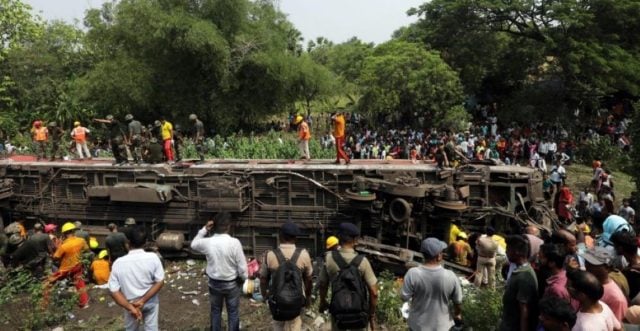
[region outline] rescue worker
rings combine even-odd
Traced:
[[[47,128],[42,125],[42,121],[38,120],[33,123],[31,131],[32,135],[32,139],[34,143],[34,149],[36,153],[37,157],[37,161],[42,160],[40,159],[46,158],[46,146],[48,139],[48,132]]]
[[[340,246],[339,245],[339,239],[335,236],[331,236],[327,238],[326,243],[326,251],[329,251],[338,250]]]
[[[76,226],[71,222],[67,222],[62,227],[62,231],[64,238],[62,245],[56,250],[53,256],[54,260],[60,260],[60,265],[59,270],[51,275],[46,282],[43,295],[44,304],[47,305],[50,292],[54,283],[63,279],[68,278],[72,279],[79,295],[79,306],[83,309],[88,307],[89,296],[85,288],[85,282],[82,277],[83,273],[83,269],[81,261],[81,257],[82,253],[89,250],[87,243],[84,239],[75,236]]]
[[[87,145],[87,134],[91,132],[87,128],[83,127],[79,121],[74,121],[74,128],[71,133],[71,137],[73,138],[75,142],[77,155],[79,159],[84,160],[86,156],[91,161],[92,157]]]
[[[163,142],[163,147],[166,159],[169,164],[174,162],[173,150],[172,150],[174,143],[173,125],[168,121],[163,116],[160,121],[162,125],[161,128],[161,134]]]
[[[180,124],[176,124],[173,131],[174,133],[174,155],[176,162],[181,161],[182,159],[181,150],[184,143],[184,137],[181,126]]]
[[[111,147],[112,153],[115,160],[114,164],[123,164],[127,162],[126,153],[122,153],[122,145],[124,133],[119,121],[115,119],[113,115],[107,115],[105,119],[94,119],[95,122],[106,124],[107,128],[109,132],[109,140]]]
[[[43,276],[49,255],[53,252],[53,244],[48,235],[43,232],[43,225],[37,222],[34,226],[34,234],[29,237],[12,255],[12,264],[14,267],[23,266],[38,278]]]
[[[340,159],[344,159],[347,165],[350,163],[350,159],[343,149],[342,147],[345,142],[346,121],[343,112],[339,112],[332,114],[331,118],[333,122],[334,126],[333,135],[335,139],[336,151],[336,164],[340,164]]]
[[[60,146],[64,132],[60,127],[58,127],[56,122],[54,121],[48,123],[48,130],[51,140],[50,161],[55,161],[57,155],[60,150],[60,159],[63,160],[63,150],[60,149]]]
[[[299,142],[298,147],[301,155],[301,159],[310,160],[309,143],[311,136],[309,127],[307,123],[301,115],[297,115],[294,122],[298,127],[297,129]]]
[[[200,161],[200,162],[204,162],[204,155],[205,151],[204,142],[204,134],[205,132],[203,122],[198,119],[196,114],[189,114],[189,120],[193,122],[192,136]]]
[[[144,155],[146,163],[155,164],[162,163],[163,159],[163,147],[159,143],[156,137],[152,137],[146,150]]]
[[[135,120],[132,114],[127,114],[124,120],[128,122],[128,135],[127,139],[133,150],[132,152],[133,156],[134,162],[138,164],[142,161],[142,125],[139,121]]]
[[[127,238],[123,232],[119,232],[116,224],[110,223],[107,228],[111,232],[107,236],[105,240],[105,244],[111,263],[115,262],[118,258],[123,256],[127,254],[127,246],[126,248]]]
[[[102,285],[107,283],[109,279],[110,273],[110,265],[108,260],[109,256],[107,250],[103,250],[99,252],[99,253],[96,259],[91,263],[90,269],[93,281],[98,285]]]

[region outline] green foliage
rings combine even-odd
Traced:
[[[402,330],[406,329],[406,322],[404,321],[400,310],[402,306],[403,302],[400,297],[400,284],[393,273],[385,269],[378,278],[378,287],[379,291],[378,296],[378,303],[376,309],[376,315],[379,322],[384,324],[392,330]]]
[[[473,286],[463,288],[464,294],[462,308],[463,319],[465,325],[471,327],[475,330],[497,330],[498,322],[501,318],[502,310],[502,292],[497,290],[479,289]]]
[[[440,57],[438,53],[427,50],[419,44],[397,41],[392,41],[377,46],[372,55],[366,58],[363,70],[361,74],[361,82],[363,89],[363,95],[360,101],[359,107],[362,111],[372,113],[399,113],[409,119],[423,114],[428,120],[427,126],[437,126],[441,125],[446,113],[456,106],[462,104],[462,88],[457,73],[450,68]]]
[[[42,303],[44,286],[44,282],[34,278],[29,272],[19,269],[9,273],[6,281],[0,285],[0,306],[4,312],[10,311],[14,313],[4,313],[0,318],[0,323],[13,325],[13,326],[23,330],[39,330],[56,325],[67,318],[67,313],[73,309],[78,299],[76,293],[68,292],[66,288],[59,282],[52,288],[48,304],[45,308]]]
[[[586,142],[586,144],[579,146],[576,152],[576,157],[577,161],[586,164],[590,164],[594,159],[598,158],[602,160],[606,169],[611,170],[622,171],[627,170],[631,164],[630,155],[622,150],[617,144],[612,143],[611,139],[607,136],[603,136],[598,139],[591,139]],[[630,173],[634,173],[632,170]]]

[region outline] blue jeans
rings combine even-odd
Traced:
[[[209,288],[211,308],[211,331],[222,331],[222,310],[223,300],[227,308],[228,320],[228,331],[239,331],[239,301],[241,293],[241,289],[235,281],[218,281],[210,278],[209,281]]]

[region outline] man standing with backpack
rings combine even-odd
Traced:
[[[368,324],[372,330],[376,330],[376,319],[375,314],[378,295],[378,291],[376,286],[377,280],[369,262],[363,255],[359,255],[355,252],[354,248],[360,233],[358,228],[354,224],[348,223],[342,223],[339,227],[338,236],[341,246],[337,251],[328,252],[325,256],[325,262],[321,271],[318,283],[320,298],[319,311],[324,312],[328,306],[332,319],[332,330],[366,330]],[[330,306],[326,301],[329,284],[330,282],[332,292]]]
[[[301,235],[299,228],[296,224],[290,222],[283,224],[280,230],[280,245],[276,250],[270,251],[266,254],[265,260],[260,269],[260,287],[263,297],[267,299],[273,318],[273,331],[301,331],[302,321],[300,315],[303,307],[309,307],[311,300],[312,276],[312,265],[309,253],[304,248],[297,248],[295,244],[297,236]]]

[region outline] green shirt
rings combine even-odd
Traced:
[[[539,319],[538,314],[537,303],[538,299],[537,280],[535,273],[528,263],[519,267],[513,271],[505,287],[503,298],[503,310],[502,319],[499,330],[504,331],[520,330],[520,309],[519,307],[521,303],[527,304],[529,309],[529,330],[534,331]]]

